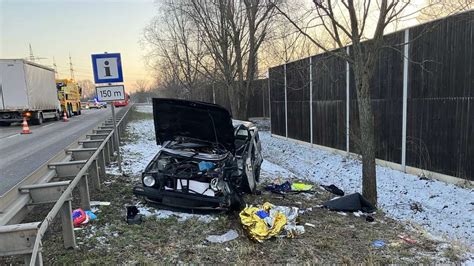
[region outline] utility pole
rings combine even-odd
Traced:
[[[30,42],[29,44],[29,60],[33,62],[35,62],[35,56],[34,58],[32,47]]]
[[[34,56],[32,48],[31,43],[29,43],[29,57],[24,58],[32,62],[34,62],[38,61],[42,59],[48,59],[46,58],[38,57]]]
[[[55,78],[57,78],[58,74],[57,67],[55,60],[55,57],[53,57],[53,66],[55,74]]]
[[[69,59],[70,69],[70,73],[71,79],[75,80],[74,79],[74,71],[72,61],[71,55],[69,52]]]

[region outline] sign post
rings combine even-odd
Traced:
[[[113,139],[117,148],[117,160],[120,172],[122,173],[122,167],[120,149],[119,133],[116,126],[116,119],[114,101],[121,100],[125,100],[126,95],[123,85],[114,85],[111,83],[119,83],[123,82],[123,78],[121,62],[121,58],[119,53],[106,53],[102,54],[92,54],[92,61],[95,84],[107,83],[109,86],[96,86],[96,93],[98,101],[109,102],[111,106],[113,125],[114,130]]]
[[[120,142],[118,134],[120,134],[119,133],[116,126],[116,120],[115,111],[115,107],[113,102],[110,103],[111,107],[113,121],[114,133],[114,137],[117,149],[117,160],[119,168],[120,173],[122,173],[122,167],[120,149]]]

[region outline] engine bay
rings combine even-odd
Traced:
[[[233,157],[229,152],[217,148],[195,143],[173,143],[162,149],[149,166],[144,174],[143,182],[145,186],[150,186],[158,189],[186,193],[197,194],[214,197],[224,196],[231,191],[227,183],[230,179],[231,174],[235,171],[228,171],[236,167],[232,165]],[[152,181],[147,183],[148,179]]]

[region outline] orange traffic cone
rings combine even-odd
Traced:
[[[24,117],[22,124],[22,130],[21,134],[30,134],[32,133],[29,128],[26,117]]]
[[[63,122],[68,122],[68,118],[66,113],[64,110],[63,117]]]

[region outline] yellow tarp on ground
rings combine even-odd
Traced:
[[[262,208],[252,207],[248,207],[243,209],[240,214],[241,222],[244,227],[249,233],[249,237],[260,242],[273,236],[280,234],[287,222],[287,219],[285,215],[278,211],[274,213],[273,226],[269,227],[264,219],[261,219],[256,213],[258,211],[263,209],[265,212],[270,213],[270,209],[274,206],[269,203],[264,203]]]

